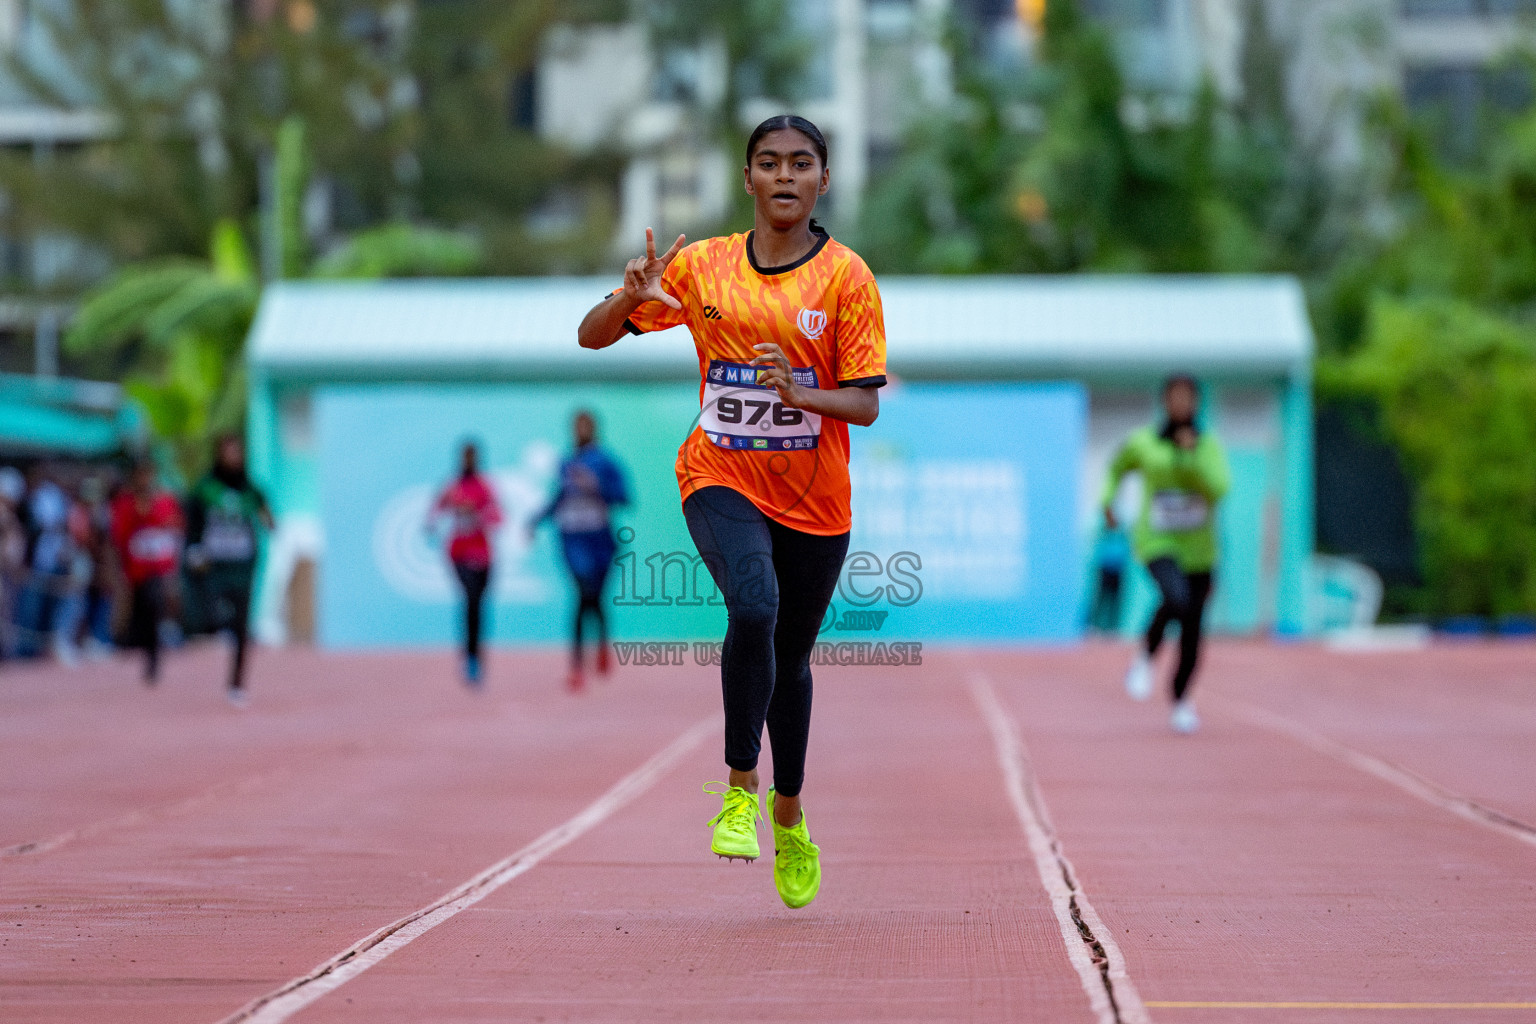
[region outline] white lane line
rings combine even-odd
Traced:
[[[485,870],[437,900],[380,929],[301,976],[256,999],[223,1020],[219,1024],[278,1024],[351,980],[405,946],[485,898],[593,828],[648,789],[703,740],[720,729],[718,718],[700,721],[635,770],[628,774],[580,813],[548,831],[523,848]]]
[[[989,678],[980,672],[973,672],[968,679],[974,698],[990,730],[1010,800],[1024,832],[1042,884],[1050,899],[1068,954],[1100,1024],[1149,1024],[1150,1018],[1139,995],[1126,970],[1123,955],[1081,887],[1051,823],[1015,720],[1002,705]]]
[[[103,833],[181,814],[228,794],[247,792],[276,777],[287,773],[289,768],[280,768],[245,779],[221,783],[179,801],[156,807],[137,809],[112,818],[90,824],[49,837],[0,848],[0,859],[28,856],[48,852],[68,843]]]
[[[1248,723],[1295,740],[1316,751],[1352,766],[1426,802],[1507,837],[1536,847],[1536,827],[1495,810],[1439,785],[1407,769],[1334,740],[1276,712],[1244,702],[1227,699],[1229,709]]]

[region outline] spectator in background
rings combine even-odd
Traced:
[[[1094,548],[1094,563],[1096,571],[1096,586],[1087,621],[1088,628],[1097,633],[1112,634],[1118,630],[1121,619],[1124,577],[1131,555],[1130,541],[1123,529],[1106,527],[1100,533]]]
[[[145,654],[144,681],[151,686],[157,681],[162,632],[173,633],[180,600],[177,578],[183,535],[182,513],[176,499],[158,486],[154,464],[146,459],[134,464],[126,487],[112,503],[111,538],[131,595],[125,646],[141,648]]]
[[[491,485],[478,473],[479,453],[475,442],[465,442],[462,448],[459,477],[440,494],[429,517],[429,528],[443,517],[449,521],[450,535],[448,555],[464,593],[465,603],[463,651],[463,670],[466,684],[477,688],[481,679],[480,646],[483,625],[482,608],[492,569],[492,551],[489,534],[504,519]]]
[[[21,654],[32,657],[53,653],[67,665],[75,661],[70,629],[79,622],[75,609],[75,545],[70,529],[71,502],[64,491],[46,472],[39,472],[27,498],[26,513],[27,542],[25,584],[21,594],[18,621]]]
[[[575,450],[561,465],[558,492],[532,525],[553,517],[560,534],[564,557],[579,592],[573,624],[572,662],[567,685],[573,692],[584,686],[584,622],[588,614],[595,619],[597,638],[596,667],[605,676],[610,668],[606,622],[600,598],[617,548],[610,521],[611,506],[629,503],[624,477],[618,465],[597,443],[597,429],[593,414],[584,410],[577,412],[573,422]]]
[[[0,659],[17,655],[16,629],[19,595],[23,586],[26,571],[27,537],[21,514],[26,494],[26,482],[21,472],[13,467],[0,467]]]
[[[114,592],[112,581],[110,532],[111,514],[105,481],[99,476],[89,476],[80,482],[78,506],[83,520],[83,538],[81,545],[89,559],[89,579],[85,589],[83,607],[85,626],[84,644],[88,657],[105,658],[112,648]]]
[[[232,657],[226,692],[230,703],[241,709],[247,705],[244,676],[251,598],[258,552],[258,526],[270,530],[274,524],[265,497],[247,478],[244,445],[238,436],[225,436],[217,442],[213,470],[193,489],[186,507],[186,558],[188,569],[198,577],[203,598],[207,602],[213,630],[228,630],[232,639]]]
[[[87,594],[94,572],[94,562],[91,551],[91,528],[89,512],[84,505],[73,497],[67,497],[66,530],[68,536],[67,565],[56,601],[54,618],[53,649],[56,658],[65,665],[72,666],[78,664],[78,651],[87,605]]]

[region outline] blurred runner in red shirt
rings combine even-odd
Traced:
[[[127,645],[145,650],[145,682],[153,686],[158,676],[161,623],[174,617],[180,603],[176,577],[182,548],[183,528],[181,508],[174,497],[157,486],[155,465],[145,459],[134,466],[126,489],[113,501],[111,511],[111,539],[131,594]]]
[[[460,476],[438,498],[430,515],[433,522],[444,516],[450,520],[449,558],[465,595],[464,654],[464,677],[469,686],[479,686],[481,673],[479,653],[482,630],[482,604],[491,574],[492,556],[489,532],[502,522],[503,517],[491,486],[478,472],[478,448],[474,442],[466,442],[462,448]]]

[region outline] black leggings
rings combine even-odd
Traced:
[[[584,621],[588,613],[595,618],[596,624],[598,648],[600,652],[607,646],[607,629],[605,615],[602,607],[600,591],[595,593],[582,588],[578,598],[574,621],[572,657],[573,665],[578,669],[582,667],[584,635]]]
[[[164,577],[154,576],[134,585],[130,597],[130,608],[126,639],[128,646],[141,648],[145,654],[144,677],[148,683],[158,679],[160,647],[160,622],[165,618],[168,580]]]
[[[1164,557],[1153,560],[1147,567],[1157,584],[1162,596],[1162,602],[1147,631],[1146,646],[1149,655],[1155,654],[1162,643],[1167,626],[1176,620],[1180,625],[1180,655],[1172,686],[1174,700],[1181,700],[1188,692],[1200,653],[1204,609],[1212,589],[1213,579],[1211,572],[1184,573],[1173,558]]]
[[[823,618],[834,591],[848,547],[848,535],[818,536],[791,529],[767,517],[743,495],[729,488],[714,485],[694,492],[682,506],[691,536],[726,602],[729,623],[722,649],[722,685],[725,714],[725,761],[730,768],[747,773],[756,768],[765,723],[773,752],[775,789],[784,796],[797,796],[802,789],[812,701],[811,656]]]
[[[484,595],[489,584],[490,567],[475,567],[455,562],[454,570],[463,588],[465,596],[465,614],[463,648],[466,658],[478,658],[482,629],[482,608]]]
[[[243,689],[248,642],[250,607],[254,574],[244,570],[222,570],[216,568],[211,570],[206,585],[206,596],[211,606],[214,628],[229,630],[233,646],[228,687],[233,690]]]

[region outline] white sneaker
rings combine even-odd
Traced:
[[[1186,735],[1195,733],[1200,728],[1200,720],[1192,700],[1184,699],[1175,703],[1170,716],[1170,726],[1175,732]]]
[[[55,642],[53,649],[55,659],[63,666],[72,669],[78,667],[80,661],[79,650],[75,645],[67,641],[61,640]]]
[[[1153,689],[1152,659],[1144,650],[1140,650],[1127,672],[1125,679],[1125,688],[1128,695],[1134,700],[1145,701],[1151,696]]]

